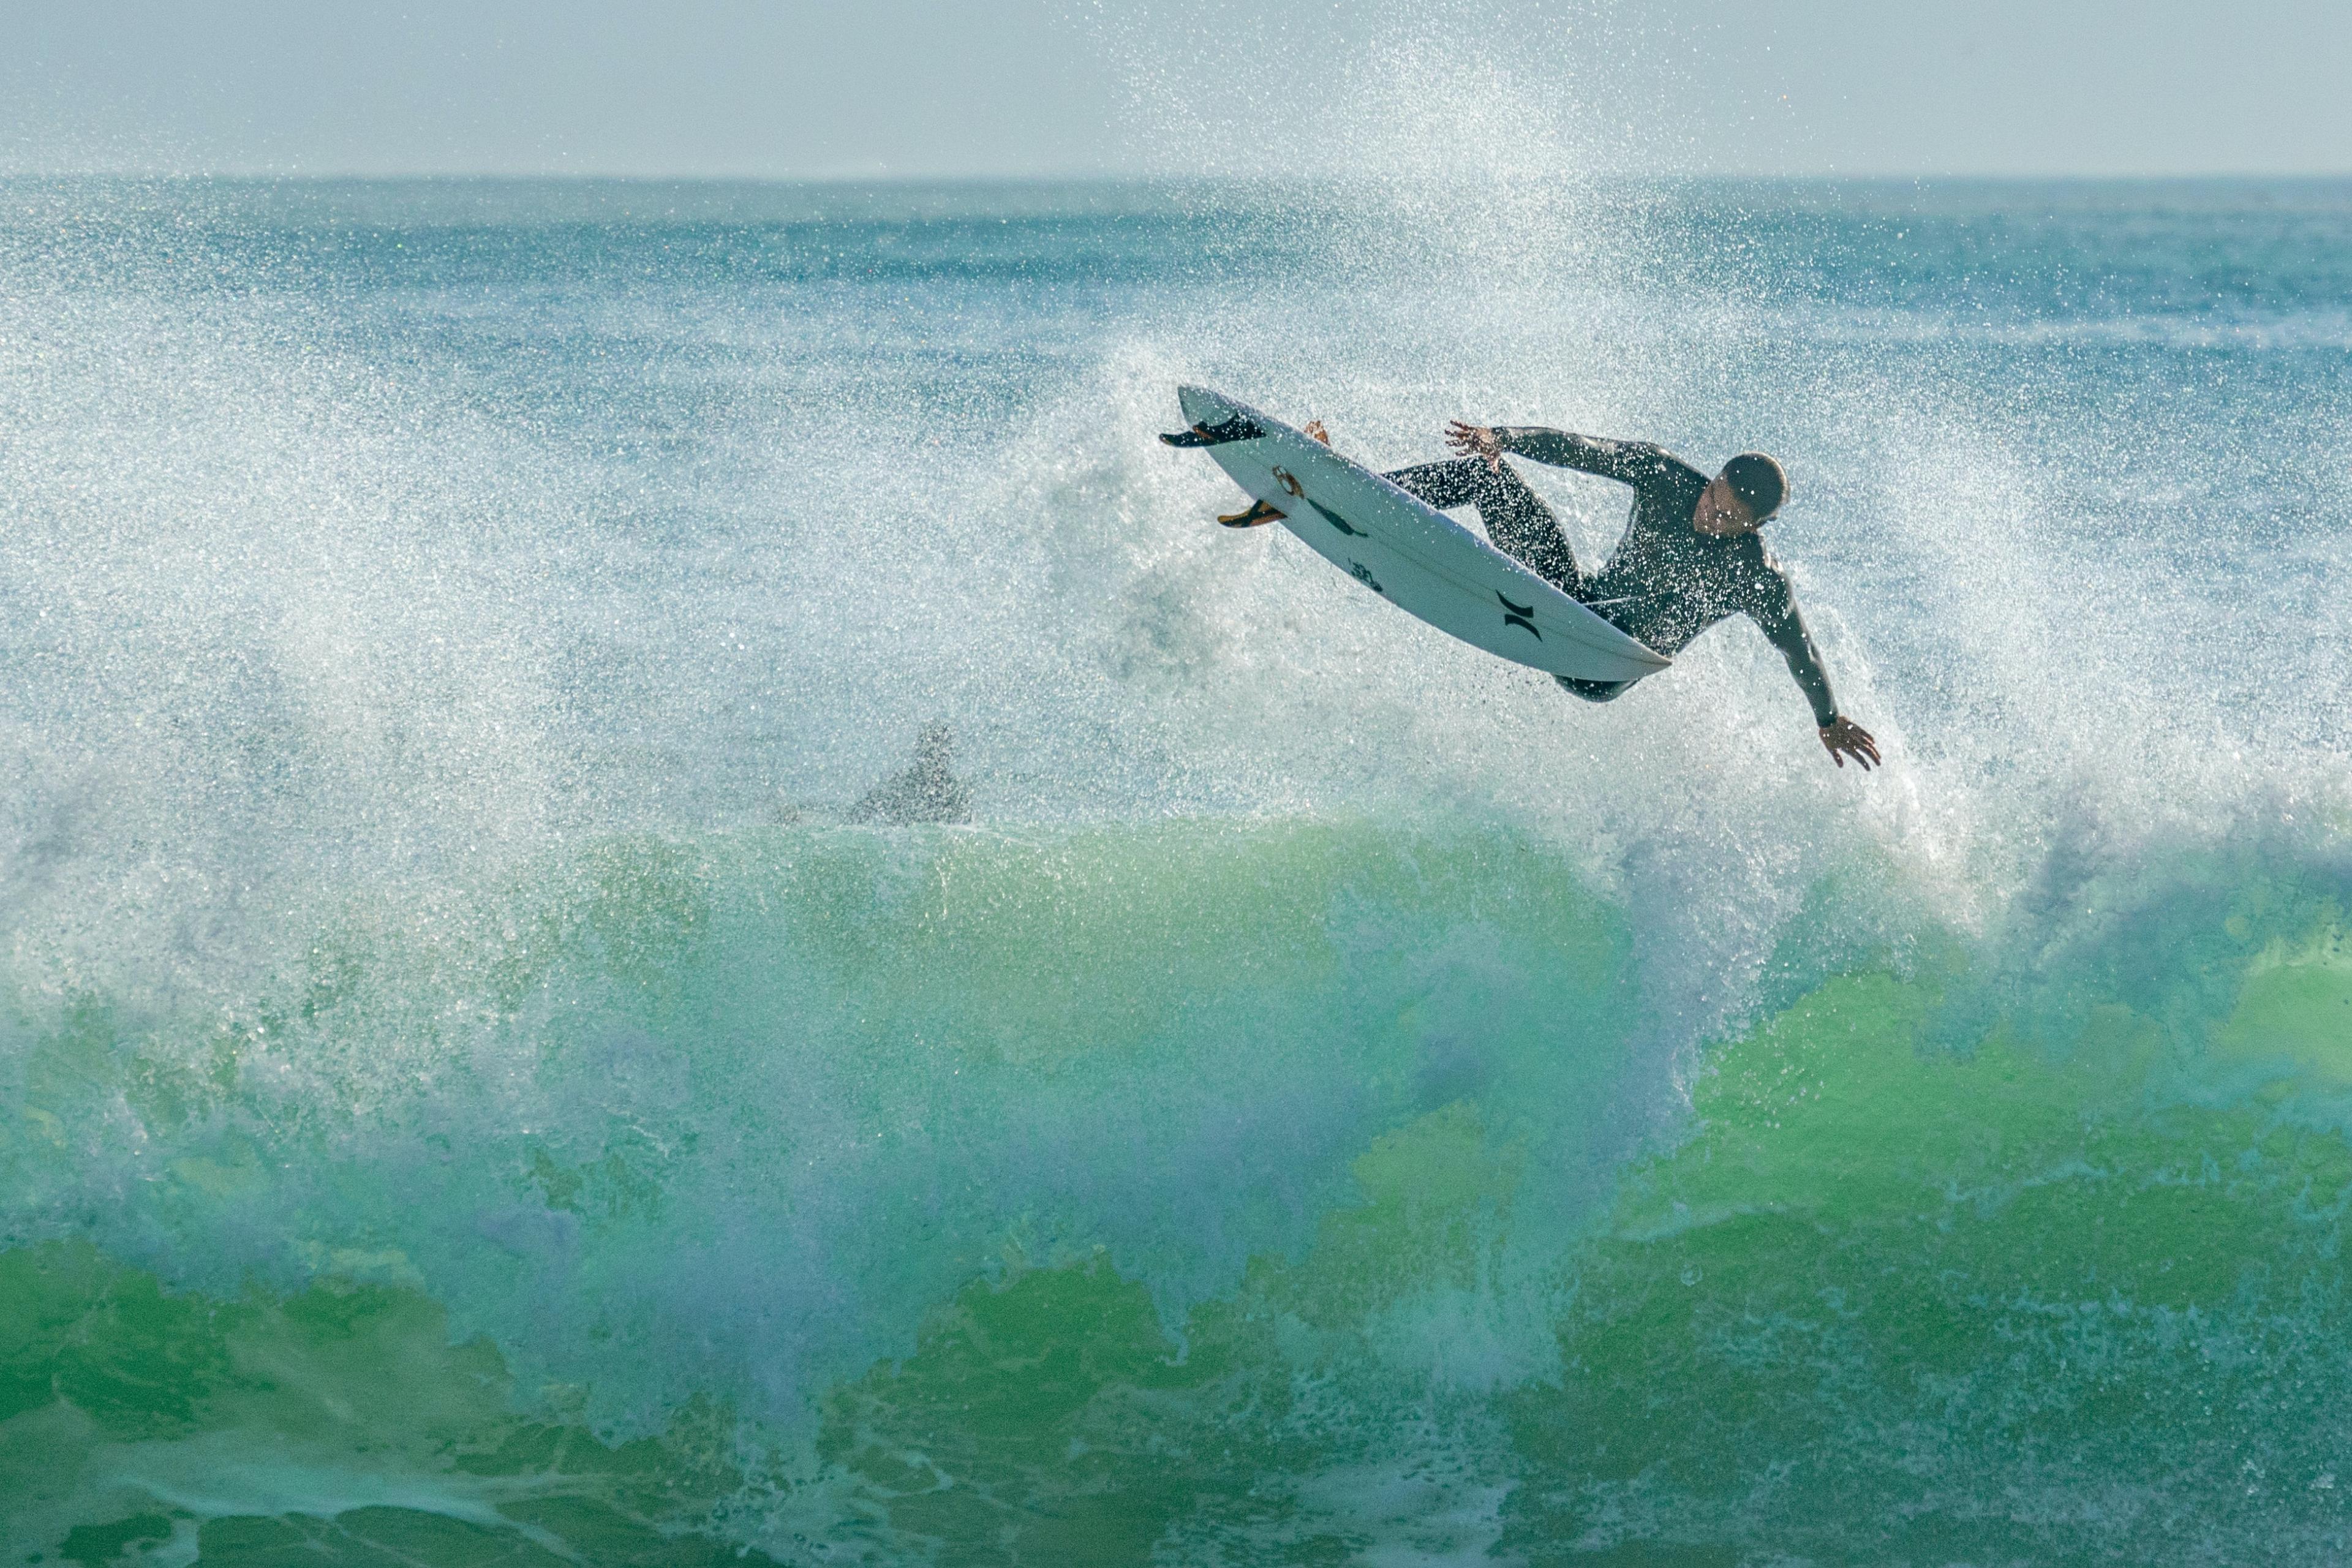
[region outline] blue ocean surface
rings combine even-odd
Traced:
[[[0,1551],[11,1563],[1717,1564],[2315,1563],[2352,1557],[2352,183],[1630,183],[1549,168],[1541,178],[902,186],[58,180],[0,182]],[[1181,381],[1220,387],[1384,468],[1436,458],[1450,416],[1655,440],[1706,467],[1751,447],[1782,458],[1793,496],[1770,528],[1848,712],[1880,736],[1884,771],[1833,768],[1778,656],[1737,620],[1606,708],[1402,616],[1281,531],[1216,528],[1239,498],[1202,455],[1161,447]],[[890,826],[854,808],[943,721],[974,820]],[[1592,564],[1623,523],[1621,487],[1523,464]]]

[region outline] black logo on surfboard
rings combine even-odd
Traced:
[[[1503,619],[1506,626],[1518,626],[1541,640],[1542,633],[1531,621],[1534,606],[1516,605],[1497,591],[1497,597],[1506,611]]]
[[[1353,537],[1363,537],[1362,531],[1358,530],[1339,515],[1310,498],[1307,498],[1310,506],[1332,526],[1344,534]]]
[[[1385,590],[1370,571],[1360,563],[1350,560],[1349,564],[1350,574],[1359,581],[1377,593],[1385,594]]]

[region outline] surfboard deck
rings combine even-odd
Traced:
[[[1547,673],[1596,681],[1633,681],[1669,667],[1672,662],[1544,580],[1466,528],[1388,480],[1295,428],[1211,389],[1188,385],[1178,388],[1185,423],[1210,434],[1182,442],[1200,445],[1247,494],[1283,513],[1284,527],[1360,584],[1442,631],[1504,658]]]

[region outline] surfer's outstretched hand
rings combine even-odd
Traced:
[[[1820,728],[1819,732],[1822,743],[1839,767],[1845,766],[1845,758],[1851,755],[1865,773],[1882,763],[1877,745],[1870,732],[1841,715],[1830,724]]]
[[[1475,426],[1455,418],[1449,421],[1444,438],[1448,446],[1464,455],[1479,457],[1486,462],[1491,470],[1498,470],[1502,450],[1501,437],[1492,428]]]

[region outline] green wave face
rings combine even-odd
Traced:
[[[272,994],[222,1016],[140,1013],[100,994],[20,1003],[4,1165],[22,1216],[0,1265],[0,1489],[13,1561],[415,1562],[1126,1563],[2321,1561],[2342,1552],[2352,1353],[2341,1265],[2352,994],[2330,874],[2254,863],[2162,883],[2082,943],[2037,942],[2026,965],[1922,928],[1905,964],[1786,954],[1790,984],[1757,1023],[1687,1055],[1644,990],[1633,922],[1537,842],[1492,829],[1181,824],[1031,837],[804,831],[600,845],[470,908],[403,922],[359,911]],[[1677,1071],[1691,1072],[1687,1115],[1638,1117]]]

